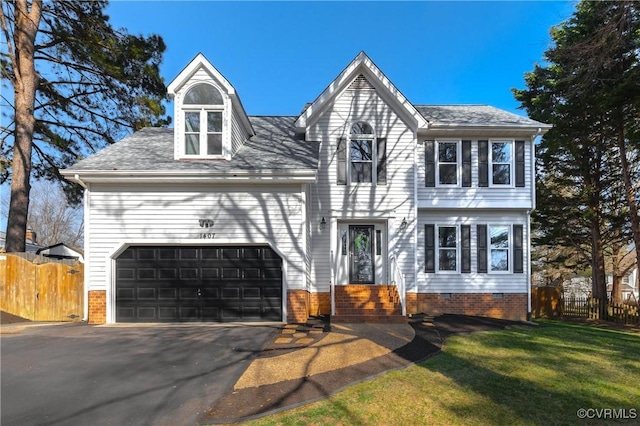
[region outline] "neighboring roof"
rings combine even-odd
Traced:
[[[493,127],[514,127],[537,128],[547,129],[552,126],[524,117],[487,105],[415,105],[416,109],[422,114],[425,119],[429,121],[430,126],[445,126],[450,127],[454,126]]]
[[[170,128],[145,128],[62,171],[63,174],[68,176],[78,172],[93,171],[128,171],[133,172],[156,171],[186,172],[191,171],[230,172],[278,171],[317,170],[319,153],[319,143],[300,140],[294,132],[294,124],[296,117],[283,116],[277,117],[255,116],[249,118],[257,134],[248,139],[231,160],[174,160],[174,130]]]
[[[25,244],[25,252],[36,253],[42,246],[35,244],[31,241],[26,239]],[[3,252],[5,248],[6,242],[6,233],[4,232],[0,232],[0,252]]]
[[[83,251],[69,246],[63,243],[59,243],[50,246],[39,249],[36,254],[42,255],[47,257],[60,258],[62,259],[67,258],[72,258],[77,259],[81,262],[84,262]]]
[[[382,89],[378,92],[386,101],[395,103],[397,107],[396,112],[401,114],[406,118],[413,121],[420,128],[425,127],[427,124],[423,117],[416,109],[398,89],[373,62],[364,51],[361,51],[351,62],[327,87],[314,101],[305,108],[296,121],[297,128],[301,130],[309,126],[324,110],[339,93],[361,74],[365,75],[368,81],[377,89]]]

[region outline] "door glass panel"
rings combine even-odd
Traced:
[[[367,226],[355,225],[349,227],[350,239],[350,282],[355,283],[374,284],[373,243],[373,238],[374,226]]]

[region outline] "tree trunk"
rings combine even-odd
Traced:
[[[592,297],[599,299],[606,299],[607,295],[606,290],[605,261],[601,234],[600,229],[600,220],[597,218],[592,221],[591,229],[592,239]]]
[[[15,126],[12,166],[11,189],[5,248],[7,252],[24,252],[29,199],[31,166],[32,145],[35,122],[34,111],[36,90],[39,82],[39,77],[35,69],[34,56],[34,44],[40,21],[42,4],[41,0],[34,0],[30,8],[26,0],[18,0],[15,4],[15,24],[13,40],[14,44],[13,52],[10,52],[15,79],[14,86]]]
[[[611,303],[618,304],[622,303],[622,290],[621,286],[622,282],[622,278],[620,268],[620,250],[616,248],[613,255],[611,256],[612,274]]]

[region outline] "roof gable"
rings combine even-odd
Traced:
[[[413,122],[418,128],[427,127],[427,121],[362,50],[355,58],[302,113],[297,119],[295,124],[298,131],[303,131],[316,120],[332,101],[346,88],[355,83],[366,81],[370,85],[379,91],[379,95],[386,101],[396,106],[395,111],[409,122]]]
[[[246,112],[235,89],[231,84],[206,58],[202,53],[198,53],[192,60],[174,79],[167,87],[167,92],[172,98],[186,86],[198,71],[202,69],[226,92],[231,100],[234,112],[239,116],[241,121],[249,137],[256,134],[249,120]]]

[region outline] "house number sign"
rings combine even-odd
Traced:
[[[199,219],[199,224],[201,228],[205,228],[203,230],[204,232],[199,233],[200,238],[205,239],[211,239],[215,238],[215,233],[211,232],[206,232],[209,231],[214,225],[214,221],[211,219]]]

